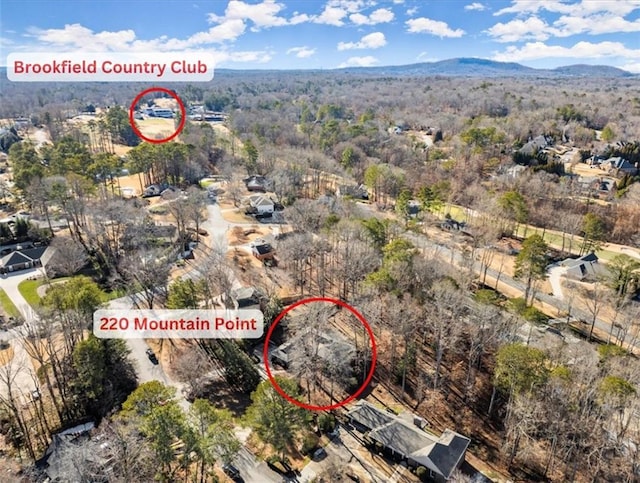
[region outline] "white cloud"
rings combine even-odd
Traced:
[[[325,5],[323,10],[320,15],[311,17],[311,21],[315,23],[337,26],[341,26],[345,24],[344,19],[351,14],[357,14],[367,5],[364,0],[329,0]]]
[[[363,57],[351,57],[344,62],[339,65],[338,68],[353,67],[367,67],[372,66],[378,63],[378,59],[372,56],[365,56]]]
[[[0,49],[4,48],[8,49],[16,43],[14,41],[6,37],[0,37]],[[3,59],[0,62],[1,62],[7,59]]]
[[[272,58],[272,53],[264,51],[239,51],[235,52],[231,52],[227,53],[227,60],[232,62],[255,63],[268,63]]]
[[[369,19],[367,16],[360,13],[354,13],[349,16],[349,18],[354,24],[359,25],[365,25],[369,23]]]
[[[355,13],[350,15],[349,17],[352,22],[357,25],[373,25],[381,23],[386,23],[391,22],[394,18],[394,13],[389,9],[384,8],[380,8],[372,12],[369,16],[359,13]]]
[[[341,51],[343,50],[360,49],[374,49],[382,47],[387,44],[385,36],[382,32],[375,32],[364,36],[357,42],[342,42],[338,43],[337,49]]]
[[[346,11],[348,13],[352,13],[357,12],[368,5],[364,0],[329,0],[326,5],[328,7],[339,8]],[[371,5],[371,2],[368,3]]]
[[[294,12],[293,16],[290,18],[289,23],[291,25],[296,25],[302,23],[308,22],[312,20],[312,17],[304,13]]]
[[[555,45],[548,45],[542,42],[530,42],[519,48],[514,46],[508,46],[504,52],[494,52],[493,60],[508,62],[515,62],[540,59],[545,58],[573,58],[586,59],[619,57],[629,59],[640,59],[640,49],[630,49],[620,42],[612,42],[608,41],[597,43],[582,41],[570,47],[566,47]]]
[[[575,16],[562,16],[552,24],[555,26],[554,34],[559,37],[565,37],[585,33],[595,35],[609,33],[634,32],[640,32],[640,19],[633,21],[629,21],[620,16],[608,14],[596,14],[585,17]]]
[[[487,9],[487,7],[481,3],[478,2],[474,2],[464,7],[465,10],[469,10],[482,11]]]
[[[227,40],[234,40],[245,31],[245,23],[240,19],[232,19],[215,26],[206,31],[194,34],[186,39],[179,39],[163,36],[153,39],[138,39],[133,30],[95,32],[90,29],[79,24],[70,24],[58,29],[44,29],[32,28],[28,30],[27,36],[35,40],[35,44],[18,46],[15,51],[57,51],[61,52],[88,51],[100,52],[117,51],[147,52],[156,51],[205,51],[212,54],[217,65],[230,62],[257,63],[268,63],[273,57],[273,52],[265,50],[257,51],[231,51],[224,45]],[[221,44],[219,48],[204,47],[212,44]]]
[[[409,8],[406,12],[406,15],[411,17],[417,13],[419,9],[417,8],[419,7],[411,7],[413,8]]]
[[[228,19],[204,32],[200,32],[193,35],[186,41],[186,47],[205,44],[216,43],[221,43],[227,41],[233,41],[242,35],[245,31],[246,25],[242,19]]]
[[[619,68],[633,73],[640,73],[640,62],[634,62],[626,64],[619,66]]]
[[[524,13],[537,13],[540,9],[544,8],[543,2],[539,0],[513,0],[511,6],[501,9],[494,13],[495,16],[504,15],[502,14],[511,13],[521,14]],[[559,3],[558,1],[553,3]]]
[[[381,23],[386,23],[391,22],[394,18],[394,13],[388,9],[383,8],[373,11],[369,16],[359,13],[350,14],[349,18],[354,24],[359,25],[373,25]]]
[[[345,9],[328,6],[325,6],[325,8],[319,16],[312,18],[312,21],[319,24],[326,24],[336,26],[341,26],[345,24],[343,20],[347,15],[348,13]]]
[[[394,18],[394,14],[392,10],[384,8],[380,8],[372,12],[369,17],[372,23],[386,23],[391,22]]]
[[[584,16],[599,12],[606,12],[617,15],[626,15],[639,8],[640,8],[640,1],[636,0],[583,0],[579,2],[569,3],[557,0],[549,0],[545,1],[537,0],[513,0],[510,6],[496,11],[494,15],[501,15],[509,13],[520,14],[525,14],[536,13],[541,10],[578,16]]]
[[[499,42],[516,42],[524,40],[545,40],[549,38],[549,26],[542,20],[537,17],[533,16],[525,20],[515,19],[505,23],[497,23],[486,31],[489,35]]]
[[[515,42],[527,40],[545,40],[551,37],[567,37],[580,34],[587,34],[594,35],[610,33],[635,32],[640,32],[640,19],[629,21],[622,17],[608,14],[596,14],[585,17],[569,16],[562,16],[549,25],[537,16],[530,16],[524,20],[517,18],[505,23],[498,23],[485,31],[498,42]]]
[[[453,38],[462,37],[465,33],[465,31],[461,29],[452,30],[445,22],[434,20],[424,17],[410,19],[405,22],[408,27],[408,32],[413,33],[426,33],[442,37],[449,37]]]
[[[225,11],[224,17],[213,14],[208,15],[209,21],[213,23],[223,23],[228,20],[248,20],[252,21],[257,29],[264,27],[269,27],[286,25],[288,22],[285,18],[277,15],[285,6],[272,0],[265,0],[256,4],[249,4],[239,0],[230,0]]]
[[[303,46],[299,47],[295,47],[288,49],[286,53],[289,54],[294,54],[299,58],[306,58],[310,57],[314,55],[316,51],[316,49],[310,48],[306,46]]]
[[[96,33],[90,29],[79,24],[66,24],[63,28],[57,29],[42,29],[32,28],[28,30],[28,36],[33,37],[39,42],[53,47],[70,48],[85,48],[88,50],[98,51],[135,49],[136,43],[136,33],[132,30],[124,30],[112,32],[105,31]]]

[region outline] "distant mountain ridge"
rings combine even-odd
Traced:
[[[499,77],[503,76],[510,77],[603,77],[607,78],[640,77],[630,72],[612,66],[579,64],[558,67],[553,69],[536,69],[512,62],[501,62],[478,58],[454,58],[440,61],[393,66],[359,67],[352,67],[340,69],[336,69],[337,71],[383,75],[438,76]]]

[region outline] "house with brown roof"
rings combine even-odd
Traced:
[[[251,246],[253,256],[259,260],[263,262],[267,260],[273,260],[275,256],[275,251],[272,245],[264,240],[256,240]]]

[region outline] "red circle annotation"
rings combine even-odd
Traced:
[[[344,406],[355,399],[364,391],[371,381],[374,373],[377,359],[377,350],[373,332],[369,324],[363,316],[352,306],[341,300],[325,297],[313,297],[300,300],[284,309],[273,322],[270,327],[264,341],[263,358],[268,379],[278,393],[288,401],[295,405],[307,410],[320,411],[327,411],[339,408]],[[274,330],[284,317],[288,313],[296,308],[314,302],[326,302],[341,306],[353,314],[363,325],[371,341],[371,358],[370,367],[366,377],[362,384],[353,394],[341,401],[330,405],[320,406],[307,404],[297,400],[285,392],[278,384],[270,369],[269,360],[269,344]]]
[[[132,102],[129,109],[129,121],[134,132],[138,137],[147,142],[155,144],[159,144],[169,142],[178,136],[183,129],[186,121],[186,111],[184,103],[174,91],[163,87],[151,87],[139,93]],[[142,134],[135,122],[134,113],[137,105],[144,96],[154,92],[161,92],[169,95],[176,100],[179,106],[181,114],[181,120],[175,132],[167,138],[161,139],[151,139]]]

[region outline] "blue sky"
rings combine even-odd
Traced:
[[[551,67],[579,63],[612,65],[640,73],[640,0],[510,0],[506,1],[410,0],[224,0],[210,1],[94,0],[56,1],[2,0],[0,4],[0,52],[3,65],[9,53],[40,51],[54,52],[89,51],[205,51],[214,53],[218,67],[248,69],[332,68],[350,66],[397,65],[459,57],[476,57],[520,63],[534,67]]]

